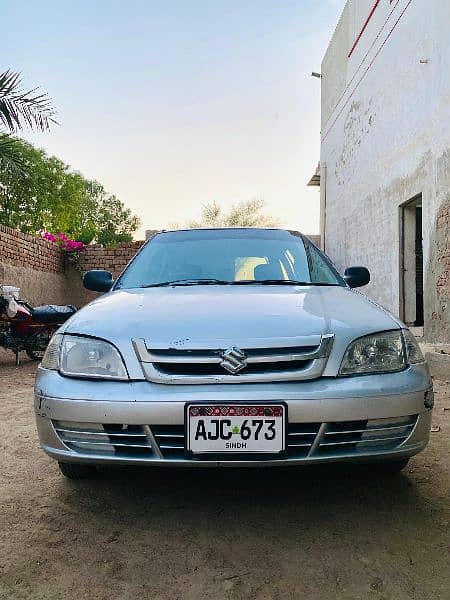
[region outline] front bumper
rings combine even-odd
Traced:
[[[426,365],[415,365],[400,373],[348,378],[321,378],[310,382],[289,383],[192,386],[169,386],[140,381],[125,383],[74,380],[60,376],[57,372],[40,369],[36,380],[35,409],[39,438],[44,451],[58,461],[79,463],[166,466],[277,466],[336,461],[390,460],[414,455],[424,449],[428,441],[431,421],[430,398],[431,382]],[[201,401],[216,403],[250,402],[286,402],[288,409],[288,449],[283,458],[216,457],[212,460],[186,457],[183,450],[184,410],[186,403]],[[176,441],[175,448],[165,450],[162,436]],[[299,439],[308,443],[297,445],[292,442]],[[96,445],[85,440],[104,440]],[[71,436],[75,443],[67,443],[67,435]],[[80,430],[99,433],[80,434]],[[75,431],[66,435],[60,431]]]

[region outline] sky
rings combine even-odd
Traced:
[[[320,80],[311,76],[311,71],[320,71],[320,63],[344,5],[344,0],[118,0],[0,0],[3,27],[0,43],[0,68],[22,72],[25,87],[39,86],[51,96],[58,111],[59,126],[44,134],[27,134],[23,136],[57,156],[88,177],[99,181],[142,218],[142,227],[135,237],[141,238],[145,229],[157,229],[199,218],[202,204],[217,200],[225,209],[236,203],[258,197],[266,202],[265,212],[278,219],[281,225],[308,233],[319,232],[319,189],[305,187],[320,158]]]

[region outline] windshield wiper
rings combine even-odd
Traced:
[[[268,285],[313,286],[335,286],[340,284],[311,282],[296,280],[269,279],[261,280],[245,280],[229,281],[212,278],[194,278],[192,279],[182,279],[157,283],[144,285],[140,287],[143,288],[182,286],[207,285]]]
[[[210,278],[199,279],[183,279],[144,285],[140,288],[166,287],[173,286],[182,286],[205,285],[228,285],[233,282],[218,279]]]
[[[310,282],[294,280],[288,280],[268,279],[263,280],[240,280],[232,282],[232,285],[250,285],[254,284],[265,285],[311,285]]]
[[[338,286],[341,284],[337,283],[313,282],[294,280],[289,280],[268,279],[266,280],[246,280],[234,281],[230,283],[233,285],[249,285],[253,284],[268,285],[282,285],[313,286]]]

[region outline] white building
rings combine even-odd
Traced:
[[[320,168],[322,239],[326,251],[341,269],[351,265],[365,265],[371,270],[372,280],[366,291],[374,299],[410,324],[425,325],[425,338],[434,342],[450,340],[450,247],[449,224],[450,200],[450,0],[348,0],[322,63],[322,136]]]

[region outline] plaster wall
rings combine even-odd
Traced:
[[[402,313],[400,253],[400,207],[420,193],[423,200],[423,223],[425,334],[431,341],[444,341],[450,338],[450,289],[448,208],[450,204],[450,45],[447,40],[450,21],[450,3],[439,0],[381,0],[352,54],[348,54],[358,34],[358,26],[364,23],[362,4],[368,16],[373,2],[348,0],[322,65],[322,130],[321,169],[327,173],[321,191],[322,212],[326,214],[324,226],[326,250],[341,270],[351,264],[363,264],[371,270],[372,280],[365,292],[397,315]]]
[[[0,265],[0,285],[11,285],[20,287],[21,291],[21,297],[33,306],[45,304],[66,304],[67,300],[67,280],[63,273],[59,273],[39,271],[24,266],[22,267],[8,264]]]

